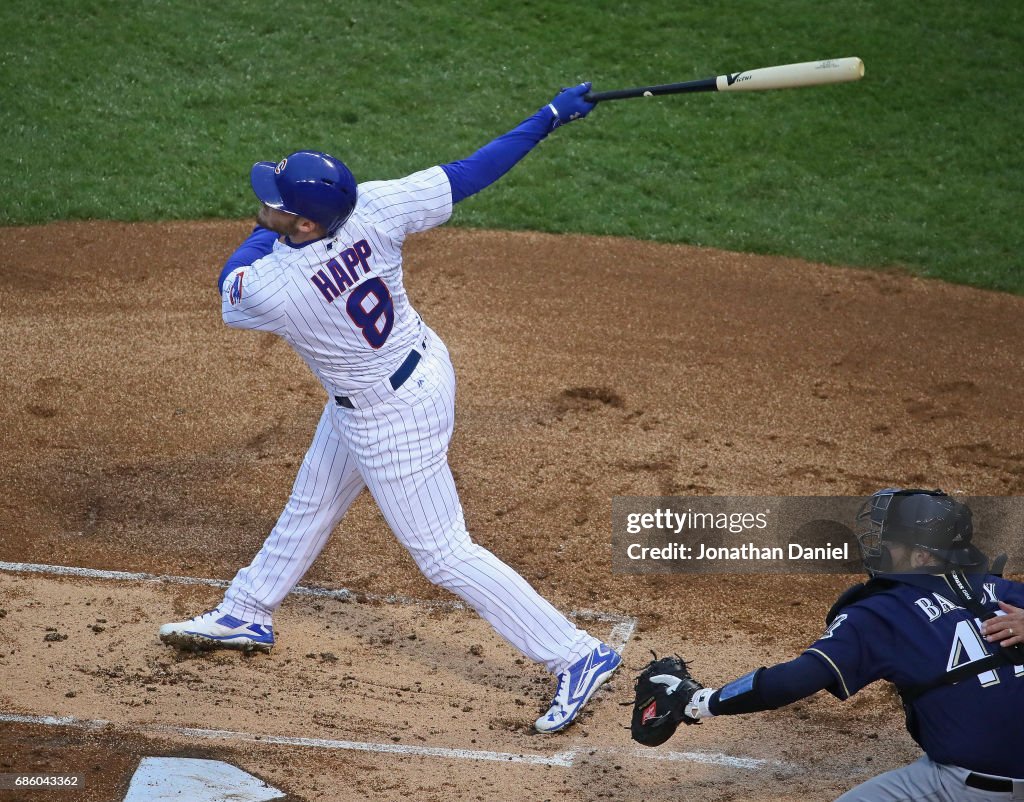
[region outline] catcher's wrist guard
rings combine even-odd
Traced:
[[[705,718],[713,717],[714,714],[710,711],[708,704],[716,689],[708,688],[704,688],[694,693],[685,707],[685,715],[691,718],[698,720]]]

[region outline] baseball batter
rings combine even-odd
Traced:
[[[692,724],[714,716],[755,712],[781,707],[824,689],[844,701],[878,678],[893,682],[903,702],[909,732],[925,753],[918,761],[869,780],[839,797],[838,802],[979,802],[998,799],[1024,799],[1024,652],[1019,645],[1024,585],[987,572],[990,561],[972,544],[971,509],[938,491],[884,489],[871,496],[861,511],[859,537],[870,581],[844,592],[827,617],[827,630],[803,654],[790,662],[754,671],[718,689],[703,688],[668,657],[654,663],[639,677],[632,729],[636,741],[657,746],[671,735],[679,721]]]
[[[407,236],[446,223],[457,203],[495,182],[559,125],[586,116],[594,106],[582,98],[591,86],[587,83],[560,92],[548,105],[465,160],[433,167],[400,179],[357,184],[344,163],[324,153],[300,150],[275,163],[259,162],[251,170],[251,185],[261,204],[256,230],[227,261],[219,277],[223,319],[229,326],[273,332],[288,341],[324,386],[328,400],[283,512],[252,564],[238,571],[219,607],[190,620],[162,626],[159,637],[166,643],[185,648],[232,648],[269,651],[274,643],[272,614],[309,568],[358,494],[368,487],[393,532],[430,581],[460,596],[518,650],[559,677],[554,700],[535,725],[540,732],[555,732],[571,724],[596,689],[616,670],[622,660],[614,650],[576,626],[537,593],[517,572],[470,539],[447,457],[454,419],[455,377],[446,346],[416,313],[404,289],[402,248]]]

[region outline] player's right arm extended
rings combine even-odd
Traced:
[[[694,694],[686,710],[687,714],[699,719],[720,715],[744,714],[776,709],[812,695],[834,684],[837,679],[824,663],[805,653],[791,661],[766,668],[759,668],[725,685],[721,689],[706,688]]]
[[[552,102],[539,110],[510,131],[500,136],[463,160],[441,165],[448,178],[452,188],[452,202],[456,203],[482,190],[503,176],[558,125],[586,116],[594,105],[582,99],[591,87],[589,82],[562,91]]]

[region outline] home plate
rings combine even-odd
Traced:
[[[261,802],[285,797],[282,792],[234,766],[214,760],[157,757],[145,757],[141,761],[132,779],[124,802],[156,802],[188,800],[192,802]]]

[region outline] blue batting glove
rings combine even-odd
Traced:
[[[588,81],[567,89],[563,89],[548,106],[555,116],[553,128],[584,117],[593,109],[596,104],[584,100],[583,96],[590,91],[592,83]]]

